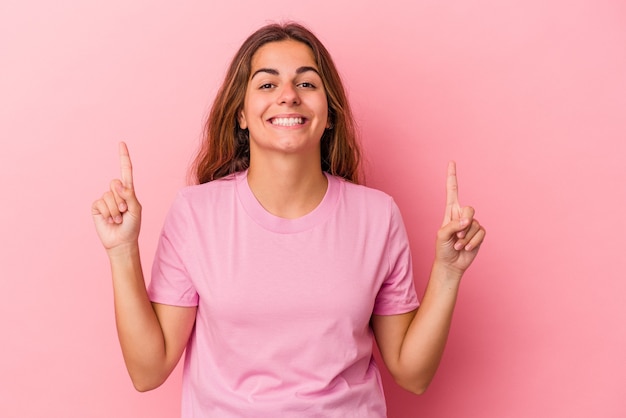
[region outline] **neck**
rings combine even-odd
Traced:
[[[248,183],[253,193],[261,205],[269,212],[280,217],[290,219],[302,217],[316,208],[322,200],[327,190],[327,179],[322,171],[320,161],[312,158],[305,161],[296,161],[292,158],[278,158],[271,160],[263,159],[255,160],[251,158],[248,173]]]

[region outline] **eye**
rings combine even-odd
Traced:
[[[261,90],[271,89],[271,88],[275,86],[271,83],[265,83],[259,86],[260,91]]]
[[[313,89],[314,87],[315,89],[315,85],[309,82],[303,82],[299,84],[300,87]]]

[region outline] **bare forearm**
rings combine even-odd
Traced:
[[[127,369],[135,386],[139,390],[147,390],[160,385],[165,378],[163,367],[165,363],[165,346],[163,333],[158,319],[147,294],[140,259],[138,245],[133,245],[121,250],[109,252],[113,281],[115,313],[118,335]]]
[[[437,264],[433,267],[428,285],[420,306],[408,329],[402,344],[399,361],[400,369],[405,371],[404,386],[408,386],[409,390],[419,393],[423,392],[429,384],[434,376],[442,357],[448,336],[461,278],[457,273],[453,273]]]
[[[159,386],[167,377],[181,356],[192,329],[195,318],[195,308],[185,309],[165,308],[161,305],[153,305],[148,298],[142,270],[138,245],[142,208],[135,194],[130,156],[125,143],[119,143],[121,179],[115,179],[111,182],[110,187],[100,198],[93,202],[91,211],[98,236],[107,252],[111,266],[114,294],[115,314],[119,339],[126,365],[134,385],[139,391],[148,390]]]
[[[372,326],[377,342],[386,365],[398,384],[406,389],[416,393],[424,392],[432,380],[441,360],[447,340],[462,275],[473,262],[485,237],[485,228],[474,218],[475,210],[469,206],[461,207],[458,200],[458,185],[456,175],[456,163],[450,162],[448,166],[446,208],[442,225],[437,233],[435,258],[429,282],[419,310],[403,314],[386,316],[372,315]]]

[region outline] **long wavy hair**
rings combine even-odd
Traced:
[[[250,163],[249,132],[239,127],[237,116],[242,112],[247,85],[250,77],[252,59],[257,50],[267,43],[291,40],[302,42],[312,50],[325,90],[328,102],[330,129],[325,130],[321,139],[321,166],[322,170],[355,183],[360,182],[360,164],[361,154],[356,135],[356,128],[345,90],[337,70],[328,51],[312,32],[300,24],[291,22],[283,24],[270,24],[261,28],[248,37],[230,63],[225,79],[216,96],[205,125],[204,137],[190,172],[193,182],[203,184],[248,168]]]

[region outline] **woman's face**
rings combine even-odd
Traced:
[[[328,126],[328,105],[325,90],[311,49],[301,42],[290,40],[267,43],[256,51],[251,62],[251,76],[248,82],[243,107],[238,119],[241,128],[249,130],[251,159],[257,155],[284,154],[295,154],[319,156],[320,140],[324,131]]]

